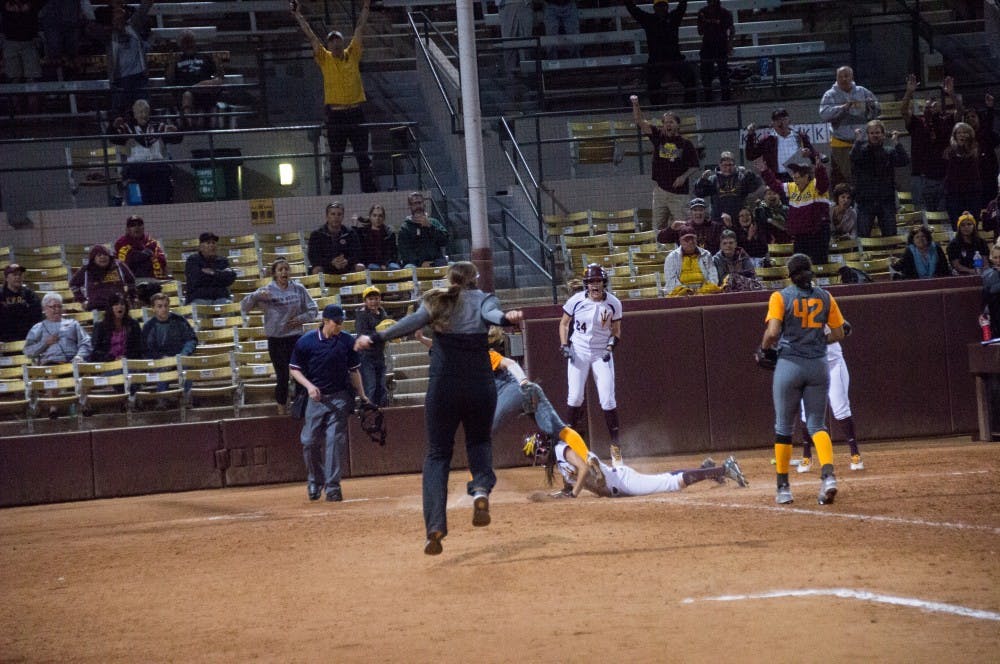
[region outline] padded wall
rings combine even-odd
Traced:
[[[171,425],[92,431],[94,497],[107,497],[214,488],[222,488],[222,474],[216,464],[216,452],[220,447],[219,422],[204,422]]]
[[[349,437],[350,464],[354,476],[408,473],[420,472],[423,464],[426,437],[423,405],[384,409],[385,423],[388,434],[386,445],[382,447],[371,441],[361,428],[359,418],[352,416],[350,420]],[[462,459],[464,464],[464,451],[462,451]]]
[[[90,499],[94,497],[93,464],[90,432],[68,432],[55,434],[8,437],[0,440],[0,506],[7,506]]]
[[[225,484],[229,486],[250,485],[283,482],[305,481],[307,475],[300,441],[301,421],[290,417],[267,417],[223,420],[220,425],[222,447],[228,456],[228,466],[224,472]],[[349,477],[350,465],[346,449],[342,461],[343,477]]]

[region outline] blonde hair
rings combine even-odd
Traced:
[[[448,274],[449,286],[445,288],[436,288],[429,291],[423,297],[424,303],[430,314],[431,319],[430,325],[435,332],[447,331],[450,326],[450,318],[457,304],[459,296],[463,290],[476,288],[476,283],[478,276],[478,271],[473,263],[466,261],[459,261],[450,265]]]

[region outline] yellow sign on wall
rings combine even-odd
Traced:
[[[251,199],[249,202],[250,206],[251,224],[256,225],[275,224],[274,201],[270,198],[264,199]]]

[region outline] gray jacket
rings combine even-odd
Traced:
[[[64,318],[57,322],[44,320],[34,325],[28,332],[23,354],[34,359],[36,364],[48,364],[69,362],[78,357],[84,360],[89,359],[92,349],[90,337],[76,320],[69,318]],[[59,338],[57,343],[50,345],[46,345],[45,340],[53,334],[58,334]]]
[[[490,325],[503,325],[505,321],[503,312],[496,297],[477,289],[467,289],[460,293],[456,307],[451,316],[448,334],[487,334]],[[380,340],[386,341],[409,334],[423,327],[431,322],[431,315],[424,302],[418,310],[406,316],[388,329],[376,334]]]
[[[823,95],[818,113],[822,120],[829,123],[834,137],[850,143],[854,142],[854,129],[863,128],[867,121],[877,118],[882,110],[880,104],[872,92],[862,86],[855,84],[849,92],[845,92],[836,83]],[[847,101],[856,102],[848,111],[841,108]]]
[[[302,335],[302,324],[316,321],[318,317],[318,306],[302,285],[291,280],[287,288],[282,289],[273,281],[267,285],[245,296],[241,302],[241,310],[245,313],[256,307],[264,310],[264,332],[267,337],[284,337]],[[265,292],[271,296],[269,300],[260,299]]]

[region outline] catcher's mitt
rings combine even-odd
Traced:
[[[754,354],[754,358],[758,366],[765,370],[774,370],[778,359],[778,354],[776,349],[772,348],[758,348]]]

